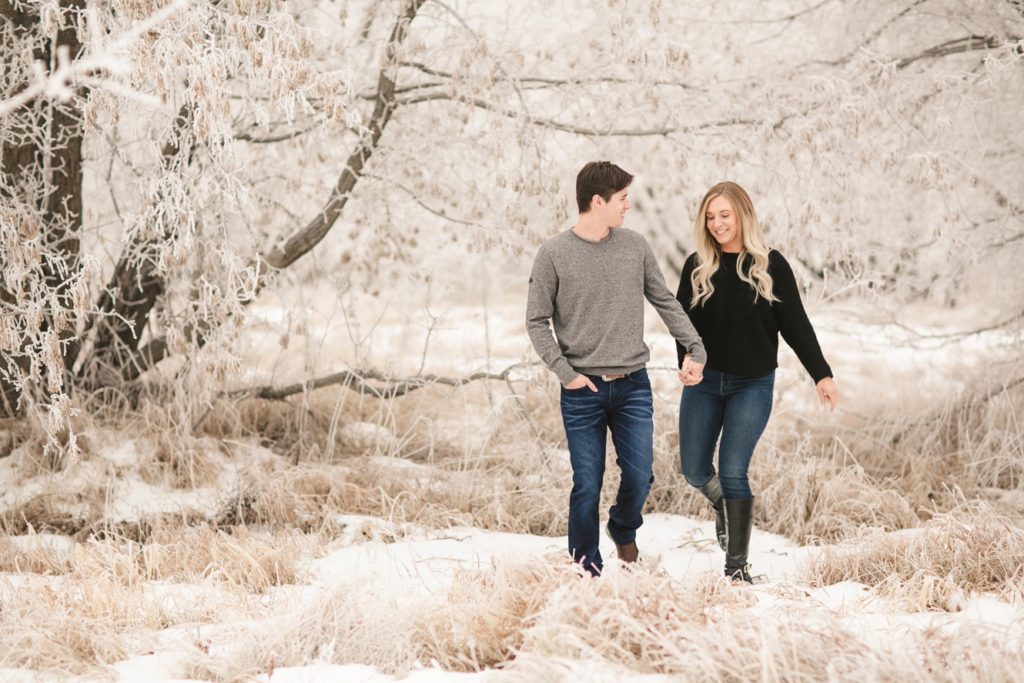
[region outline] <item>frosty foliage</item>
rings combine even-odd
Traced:
[[[1020,108],[1024,19],[1019,2],[890,1],[734,3],[632,1],[551,2],[228,0],[176,3],[147,0],[0,2],[1,109],[0,264],[3,411],[50,410],[47,429],[57,450],[73,444],[70,394],[92,395],[119,386],[130,399],[139,378],[160,362],[191,402],[201,404],[239,365],[231,349],[249,303],[287,267],[289,284],[326,278],[334,287],[384,291],[401,279],[424,282],[473,251],[493,253],[516,273],[536,245],[571,219],[572,177],[583,159],[612,158],[638,174],[633,225],[648,233],[669,266],[677,269],[691,245],[692,210],[706,187],[725,178],[739,180],[753,194],[771,243],[792,255],[802,281],[814,283],[827,298],[875,296],[893,309],[910,300],[962,306],[1013,269],[1022,247],[1022,132],[1012,124]],[[1019,276],[1003,283],[993,321],[1019,324],[1024,292]]]

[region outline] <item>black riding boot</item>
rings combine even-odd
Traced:
[[[700,492],[710,501],[715,512],[715,529],[718,542],[722,550],[727,550],[726,535],[725,513],[721,486],[717,474],[713,474],[711,479],[703,486],[697,487]]]
[[[731,499],[725,498],[724,504],[727,532],[727,543],[725,567],[725,576],[736,581],[752,583],[748,561],[748,551],[752,528],[753,499]]]

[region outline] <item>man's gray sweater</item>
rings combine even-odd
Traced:
[[[699,362],[706,362],[706,353],[700,338],[682,307],[667,287],[651,247],[642,235],[626,228],[612,228],[608,237],[598,242],[587,241],[568,229],[545,242],[537,254],[530,279],[527,309],[527,328],[532,343],[538,354],[564,385],[572,381],[579,374],[595,375],[629,373],[644,367],[651,354],[643,339],[644,323],[644,296],[653,305],[675,339]],[[553,323],[554,337],[549,326],[549,320]]]

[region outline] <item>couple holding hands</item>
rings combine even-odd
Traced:
[[[576,187],[579,218],[575,226],[546,241],[537,253],[529,283],[526,326],[535,351],[562,382],[560,405],[574,479],[569,504],[568,547],[574,561],[593,576],[601,573],[599,501],[605,466],[607,434],[610,430],[622,476],[606,529],[623,563],[637,561],[636,531],[642,523],[642,510],[653,481],[653,407],[650,383],[645,368],[651,352],[643,340],[644,298],[652,304],[676,341],[682,391],[679,419],[680,462],[685,479],[708,499],[715,512],[717,540],[725,554],[725,575],[735,581],[751,582],[748,556],[754,501],[747,476],[752,453],[767,423],[772,405],[779,332],[792,348],[815,383],[820,401],[834,409],[840,395],[800,300],[793,271],[780,253],[765,247],[750,197],[735,182],[718,183],[704,195],[694,226],[695,253],[685,262],[676,296],[668,290],[651,246],[641,234],[621,227],[630,204],[627,190],[634,177],[610,162],[590,162],[578,173]],[[717,473],[713,457],[717,442],[719,453]]]

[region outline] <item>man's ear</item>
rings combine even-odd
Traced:
[[[607,203],[600,194],[594,194],[591,199],[591,208],[599,208]]]

